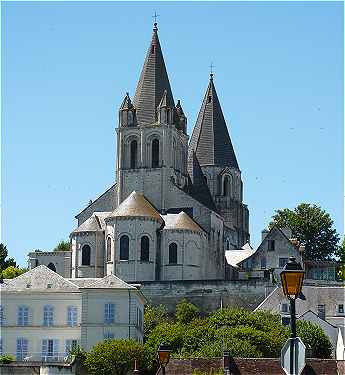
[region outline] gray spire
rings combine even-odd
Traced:
[[[239,169],[235,153],[231,141],[223,114],[213,82],[213,74],[211,74],[209,83],[192,135],[190,144],[190,148],[195,151],[198,160],[201,166],[211,165],[218,166],[227,166]]]
[[[170,85],[159,41],[157,30],[157,25],[155,24],[153,31],[152,40],[146,56],[144,64],[136,90],[135,95],[133,100],[133,104],[136,109],[136,114],[138,125],[146,125],[151,124],[157,121],[157,108],[163,96],[165,89],[166,91],[166,95],[165,102],[174,109],[174,102]]]

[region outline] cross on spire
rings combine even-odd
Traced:
[[[209,65],[210,69],[210,76],[212,79],[213,75],[213,68],[215,67],[211,61],[210,67]]]
[[[157,23],[157,18],[160,16],[155,12],[153,16],[151,17],[154,18],[154,24],[156,27]]]

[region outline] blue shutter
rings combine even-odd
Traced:
[[[112,304],[110,304],[110,323],[114,323],[115,319],[115,306],[112,302]]]
[[[29,324],[29,308],[27,307],[23,307],[23,325],[26,326]]]
[[[72,316],[73,326],[77,326],[78,320],[78,311],[77,307],[73,307],[73,312]]]
[[[3,338],[0,338],[0,356],[3,355],[2,339]]]
[[[70,326],[71,328],[72,324],[72,310],[71,312],[72,307],[70,306],[68,306],[67,311],[67,322],[68,326]]]
[[[78,314],[77,307],[73,306],[69,306],[67,312],[67,322],[70,327],[72,327],[77,326],[77,322]]]
[[[0,326],[4,325],[5,319],[4,310],[3,306],[0,306]]]
[[[54,339],[53,342],[53,353],[54,357],[57,357],[59,353],[59,341],[58,339]]]

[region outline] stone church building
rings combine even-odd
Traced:
[[[117,129],[116,183],[77,215],[78,226],[70,235],[71,251],[60,255],[53,253],[30,253],[31,266],[39,265],[44,256],[44,265],[49,261],[52,269],[66,277],[79,278],[103,277],[112,274],[131,282],[175,280],[195,280],[226,279],[228,271],[225,254],[226,250],[239,249],[249,241],[249,214],[247,206],[243,202],[243,188],[241,173],[211,74],[200,110],[190,140],[187,131],[187,120],[180,101],[175,102],[167,73],[155,23],[152,37],[133,99],[127,93],[119,109]]]

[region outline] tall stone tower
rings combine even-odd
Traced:
[[[231,243],[226,244],[226,247],[240,247],[249,240],[249,212],[247,206],[242,203],[243,199],[243,186],[241,178],[241,174],[220,104],[213,81],[213,74],[211,74],[210,79],[191,139],[190,146],[190,152],[194,153],[198,160],[214,202],[218,211],[224,219],[224,225],[231,229],[231,232],[236,234],[235,238],[231,238]]]
[[[144,193],[152,204],[163,213],[168,209],[168,201],[167,196],[169,192],[168,183],[170,179],[174,179],[174,183],[182,188],[188,184],[187,166],[188,146],[188,137],[186,133],[186,119],[181,106],[180,101],[175,105],[158,36],[158,28],[155,22],[152,38],[137,86],[133,102],[127,93],[119,110],[119,125],[117,129],[117,206],[133,191]]]

